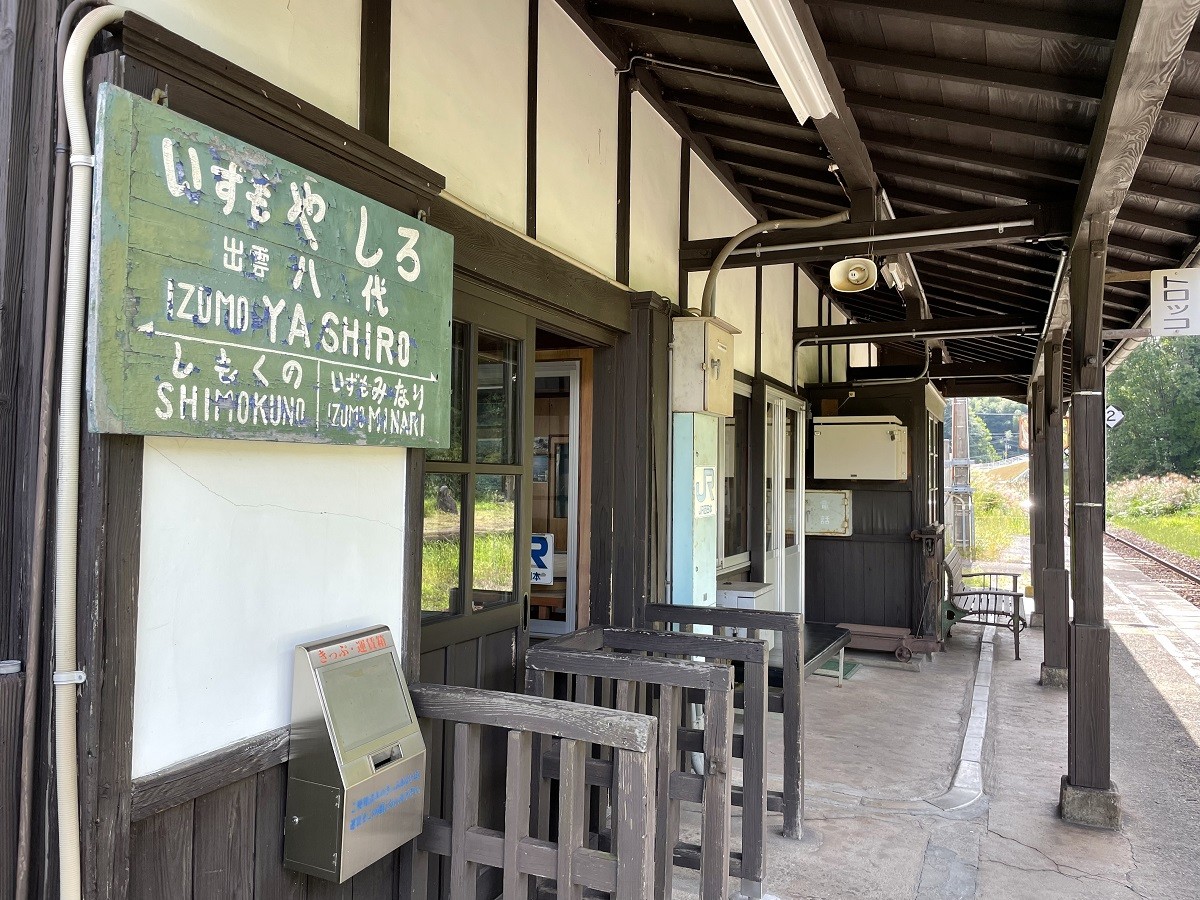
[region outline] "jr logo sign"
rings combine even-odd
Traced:
[[[544,534],[532,534],[531,539],[531,583],[535,585],[547,585],[553,583],[554,536],[550,533]]]
[[[697,466],[694,471],[694,518],[716,517],[717,512],[716,481],[716,466]]]

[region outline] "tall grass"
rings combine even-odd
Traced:
[[[1118,526],[1132,531],[1167,548],[1195,557],[1200,559],[1200,480],[1177,474],[1169,474],[1161,477],[1145,477],[1119,482],[1108,487],[1106,504],[1109,521]]]
[[[986,472],[973,472],[972,476],[975,516],[975,543],[970,555],[973,560],[981,562],[992,562],[1001,561],[1016,538],[1029,535],[1029,521],[1027,484],[996,479]]]

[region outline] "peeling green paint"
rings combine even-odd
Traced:
[[[102,85],[98,107],[96,186],[93,219],[87,366],[89,424],[98,432],[439,448],[448,447],[453,243],[450,235],[333,182],[110,85]]]

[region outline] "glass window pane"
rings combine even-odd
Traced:
[[[775,549],[772,484],[774,479],[776,450],[775,445],[774,404],[768,403],[766,407],[765,446],[765,458],[764,462],[765,482],[765,549],[769,551]]]
[[[785,439],[786,465],[787,472],[786,487],[785,524],[785,547],[795,546],[797,541],[798,501],[801,489],[796,477],[796,467],[798,462],[799,438],[801,431],[799,412],[789,408],[786,412],[787,427]]]
[[[462,532],[462,500],[464,480],[461,475],[427,474],[424,483],[424,512],[421,597],[423,615],[461,612]]]
[[[476,452],[478,463],[515,464],[519,462],[518,447],[520,374],[519,369],[520,342],[481,332],[478,337],[478,379],[476,400],[477,418]]]
[[[735,393],[733,415],[724,420],[725,449],[724,464],[724,556],[729,557],[737,554],[748,553],[750,549],[749,518],[749,481],[748,477],[750,398]]]
[[[474,505],[472,598],[475,608],[510,602],[514,599],[516,515],[520,481],[519,477],[510,475],[476,475],[475,480],[475,500]]]
[[[454,320],[452,327],[451,392],[450,429],[450,447],[444,450],[429,450],[426,459],[436,461],[463,461],[464,406],[463,401],[467,379],[467,350],[468,326],[464,323]]]

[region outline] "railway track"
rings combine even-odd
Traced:
[[[1200,606],[1200,561],[1172,551],[1131,532],[1125,532],[1128,536],[1116,534],[1110,530],[1105,532],[1105,538],[1114,552],[1129,560],[1142,571],[1153,579],[1186,599],[1194,605]]]

